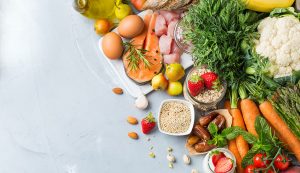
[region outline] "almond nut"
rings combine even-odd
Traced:
[[[122,88],[116,87],[117,88],[113,88],[112,90],[115,94],[119,95],[123,94],[123,92]]]
[[[128,136],[133,139],[138,139],[138,134],[134,132],[130,132],[129,131]]]
[[[133,125],[134,125],[138,124],[138,120],[134,117],[130,116],[127,117],[127,122]]]

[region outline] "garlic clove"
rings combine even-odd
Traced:
[[[168,154],[167,156],[167,160],[172,163],[173,163],[177,160],[175,158],[172,154]]]
[[[183,157],[183,162],[187,165],[189,165],[191,163],[191,159],[188,155],[184,154]]]
[[[148,106],[148,102],[147,98],[143,95],[140,95],[135,101],[135,106],[139,109],[146,109]]]
[[[198,173],[198,170],[194,169],[192,169],[191,173]]]

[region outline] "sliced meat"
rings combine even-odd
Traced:
[[[174,30],[176,25],[178,21],[179,20],[175,19],[169,23],[168,28],[167,35],[173,38],[174,38]]]
[[[170,54],[171,51],[172,39],[171,37],[164,35],[162,35],[159,40],[159,44],[160,52],[165,55],[168,54]]]
[[[167,34],[168,29],[165,18],[161,15],[158,15],[156,20],[155,29],[155,33],[157,36],[161,36],[162,35]]]
[[[165,18],[165,19],[167,23],[168,26],[170,22],[174,20],[179,20],[180,18],[180,14],[174,12],[162,10],[158,12]]]
[[[172,53],[174,54],[163,55],[164,60],[164,64],[181,63],[180,62],[180,54],[176,53]]]
[[[176,53],[180,55],[182,54],[182,50],[178,47],[174,39],[171,46],[171,53]]]

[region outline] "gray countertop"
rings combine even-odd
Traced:
[[[202,157],[192,157],[192,164],[188,166],[183,164],[182,155],[188,152],[184,149],[185,137],[173,137],[162,134],[157,129],[149,135],[141,135],[140,126],[129,125],[126,121],[128,114],[141,118],[151,111],[156,115],[160,102],[165,99],[171,97],[162,92],[151,93],[148,97],[151,104],[148,110],[140,111],[133,106],[134,99],[126,93],[120,96],[112,94],[111,89],[121,85],[104,59],[100,54],[97,43],[99,38],[93,31],[93,21],[86,19],[72,9],[72,0],[29,0],[25,1],[17,0],[1,1],[0,1],[0,152],[0,173],[115,173],[119,172],[134,173],[166,173],[171,172],[178,173],[191,172],[192,167],[201,170]],[[168,145],[174,149],[173,153],[177,159],[173,169],[168,168],[168,162],[166,158]],[[140,135],[140,139],[136,141],[127,137],[127,131],[137,131]],[[156,155],[155,159],[148,157],[151,145]],[[147,141],[148,136],[151,140]]]

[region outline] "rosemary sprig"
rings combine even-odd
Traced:
[[[149,69],[151,65],[151,61],[150,63],[146,58],[146,52],[149,52],[146,50],[141,48],[137,48],[137,45],[133,45],[132,42],[127,42],[123,43],[125,47],[127,53],[128,52],[129,52],[128,56],[125,58],[129,61],[128,66],[130,69],[136,71],[138,68],[139,70],[139,63],[142,61],[145,67],[145,68]]]

